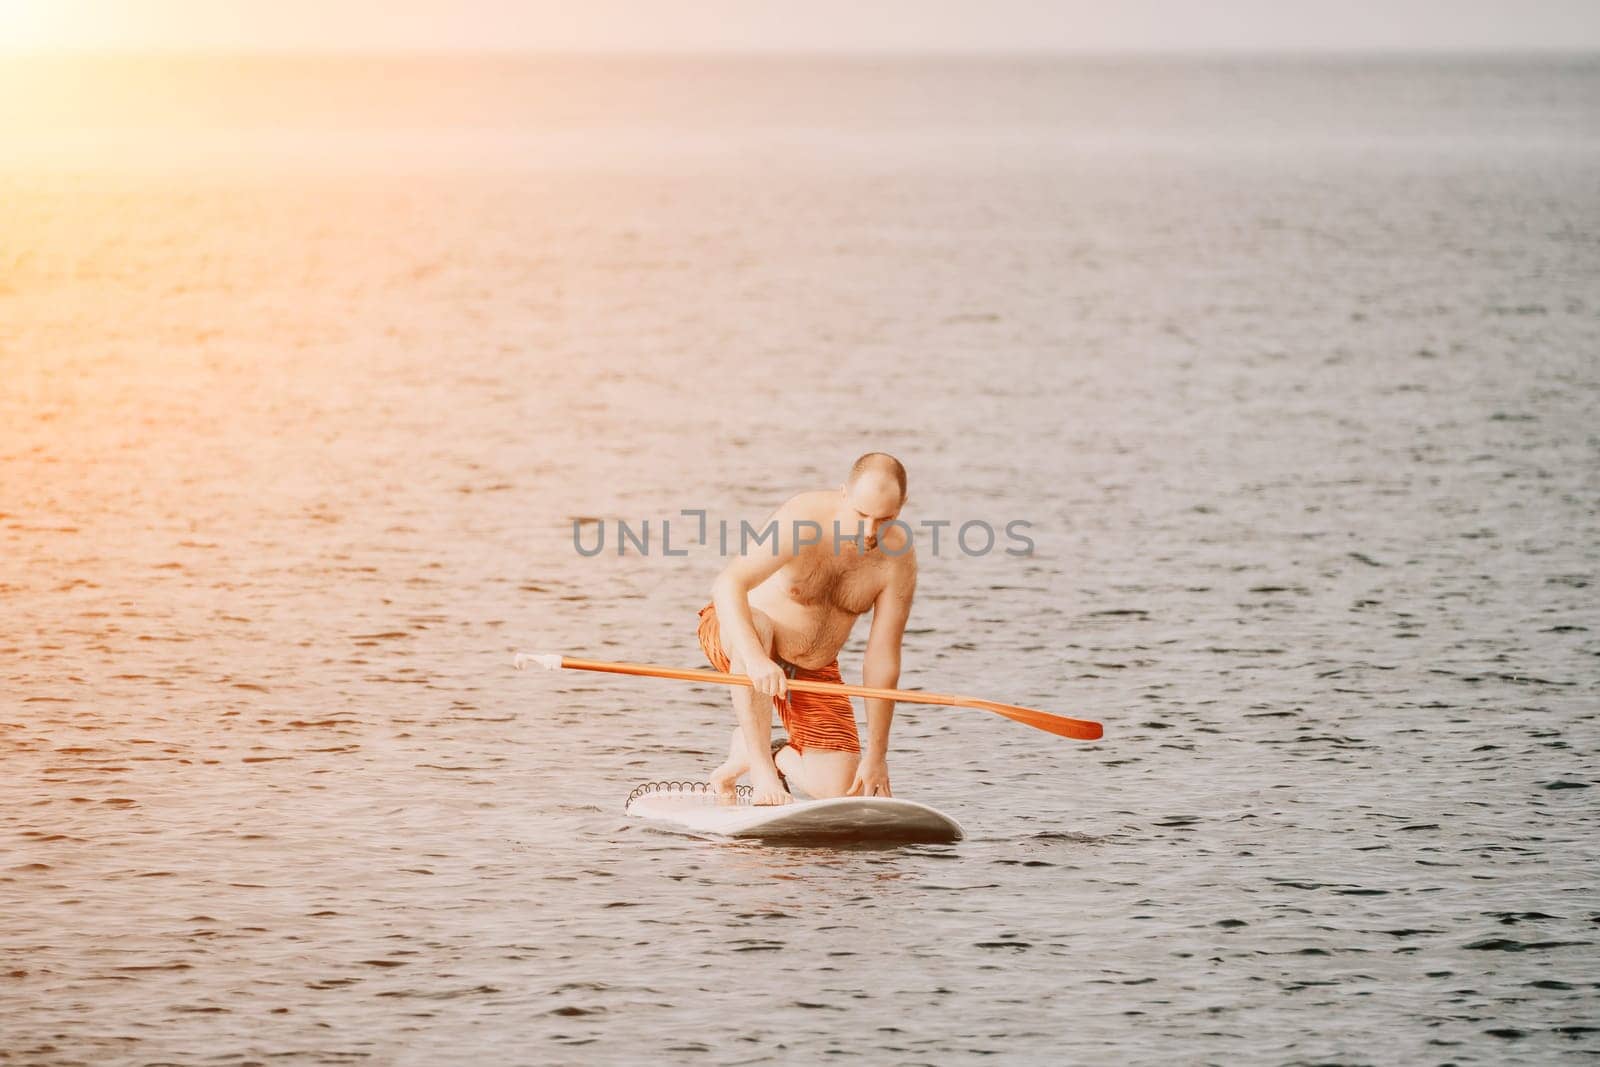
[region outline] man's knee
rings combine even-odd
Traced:
[[[773,648],[774,627],[770,619],[763,612],[751,607],[752,622],[760,644],[770,655]],[[737,644],[731,637],[726,621],[719,621],[721,643],[730,660],[730,672],[735,673],[744,673],[745,665]]]
[[[804,778],[807,791],[816,799],[828,799],[844,796],[852,785],[859,759],[856,753],[829,752],[825,755],[819,751],[816,758],[804,758]]]

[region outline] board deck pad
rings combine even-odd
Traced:
[[[753,806],[748,787],[741,787],[736,803],[708,792],[703,784],[674,782],[643,785],[630,794],[625,810],[631,815],[692,832],[736,838],[770,841],[828,841],[838,843],[947,843],[959,840],[965,835],[957,821],[927,805],[899,798],[875,797],[846,797],[821,800],[799,800],[787,805]]]

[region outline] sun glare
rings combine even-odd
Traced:
[[[0,52],[23,52],[58,47],[63,43],[57,39],[63,23],[61,8],[48,0],[0,0]]]

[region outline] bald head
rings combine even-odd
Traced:
[[[852,465],[846,486],[853,487],[865,477],[872,477],[874,481],[888,480],[894,484],[899,496],[899,502],[903,503],[906,494],[907,476],[904,466],[894,456],[881,452],[869,452],[859,457]]]
[[[885,453],[873,452],[859,457],[852,466],[844,491],[847,502],[859,518],[867,522],[874,536],[881,523],[897,516],[906,498],[906,474],[904,466],[892,456]]]

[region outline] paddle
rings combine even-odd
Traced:
[[[795,679],[790,679],[788,685],[791,690],[890,700],[898,702],[963,707],[987,711],[1059,736],[1090,741],[1102,738],[1103,730],[1101,723],[1070,718],[1039,710],[964,696]],[[748,676],[695,669],[681,669],[648,664],[588,660],[553,654],[518,653],[513,664],[520,671],[531,662],[547,670],[570,669],[748,687],[752,684]]]

